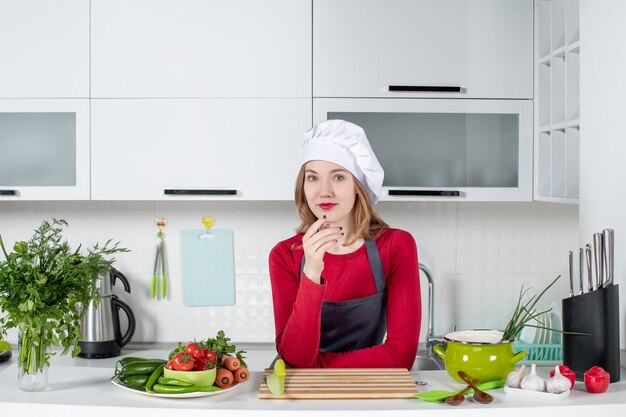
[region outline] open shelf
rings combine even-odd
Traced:
[[[579,184],[580,104],[579,100],[580,50],[579,0],[535,0],[536,39],[535,108],[535,196],[535,200],[576,204],[579,196]]]

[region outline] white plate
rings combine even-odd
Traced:
[[[562,393],[558,394],[554,394],[546,392],[542,392],[527,390],[505,386],[504,389],[505,393],[508,395],[514,396],[522,398],[544,400],[552,401],[557,400],[562,400],[569,396],[571,390],[568,390]]]
[[[134,393],[139,394],[155,397],[170,398],[174,398],[178,399],[185,398],[190,398],[203,397],[222,394],[230,391],[235,389],[243,383],[239,383],[229,388],[221,389],[220,391],[206,392],[197,392],[178,394],[170,394],[150,393],[143,391],[138,390],[127,387],[121,384],[115,380],[111,380],[112,384],[115,386]]]

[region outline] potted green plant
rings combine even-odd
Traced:
[[[11,327],[19,330],[18,351],[18,388],[28,391],[41,391],[47,389],[47,373],[50,357],[54,354],[50,348],[59,346],[63,348],[61,355],[71,352],[72,358],[80,352],[78,344],[81,338],[80,319],[86,309],[77,309],[77,304],[87,305],[92,301],[97,302],[99,298],[95,283],[99,275],[106,273],[111,269],[114,259],[104,258],[118,252],[127,252],[128,249],[119,247],[119,242],[114,244],[109,240],[102,246],[96,244],[83,254],[80,246],[74,251],[62,236],[63,228],[68,226],[67,221],[54,219],[50,222],[44,221],[29,241],[19,241],[14,244],[12,253],[8,253],[0,236],[0,246],[5,259],[0,265],[0,339]]]

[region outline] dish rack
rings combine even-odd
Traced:
[[[513,345],[514,350],[516,353],[524,350],[528,351],[527,356],[523,358],[521,362],[551,361],[561,361],[563,358],[563,350],[562,343],[552,344],[534,344],[515,341]]]

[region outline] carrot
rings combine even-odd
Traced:
[[[243,382],[249,379],[249,373],[247,368],[241,367],[234,371],[234,378],[235,382],[240,383],[238,382]]]
[[[233,384],[234,378],[233,373],[229,370],[225,368],[218,368],[216,376],[215,385],[221,388],[226,388]]]
[[[222,363],[224,367],[233,372],[240,368],[241,364],[237,357],[234,357],[226,355],[222,357]]]

